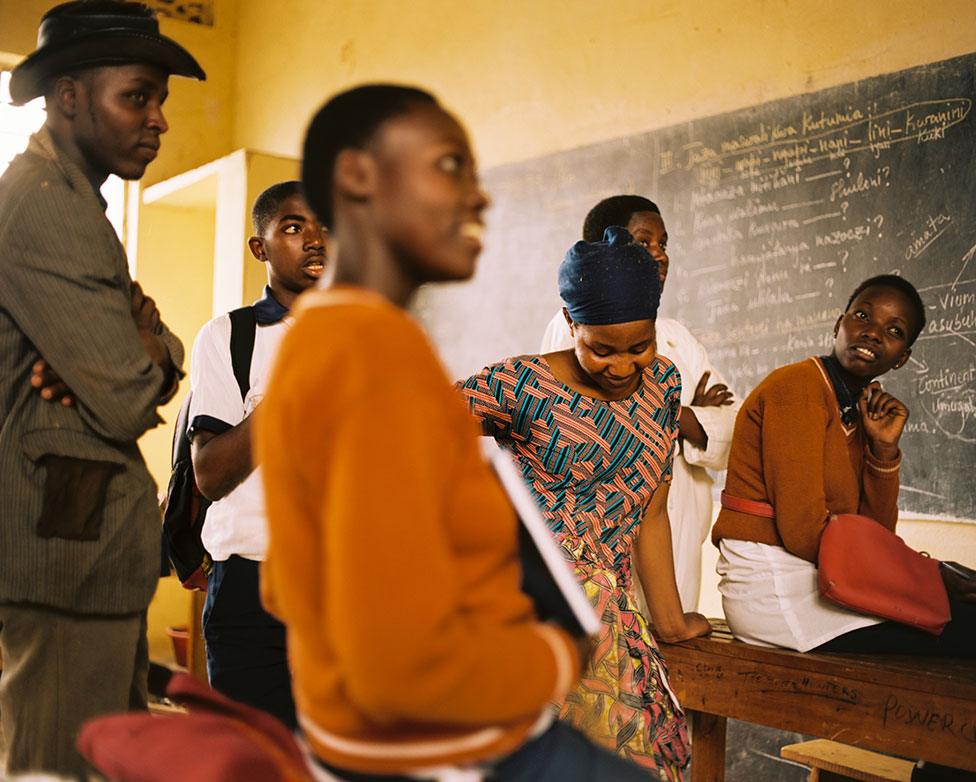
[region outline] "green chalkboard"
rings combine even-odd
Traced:
[[[554,272],[566,248],[578,238],[584,214],[601,197],[626,191],[646,195],[659,203],[670,235],[671,274],[664,292],[662,313],[680,320],[707,346],[711,358],[743,396],[774,367],[829,350],[831,328],[856,283],[877,273],[899,273],[917,285],[927,305],[928,323],[907,366],[883,378],[886,387],[909,404],[912,414],[904,439],[901,508],[924,515],[976,520],[976,112],[976,55],[969,55],[490,170],[484,178],[493,201],[485,254],[474,282],[421,295],[416,308],[458,376],[506,355],[537,351],[543,328],[559,304]]]

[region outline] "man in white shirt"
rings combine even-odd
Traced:
[[[197,336],[191,356],[192,393],[189,432],[195,479],[200,490],[211,502],[202,532],[202,541],[213,560],[203,618],[210,685],[227,696],[270,712],[292,728],[296,726],[285,644],[285,627],[262,608],[258,588],[258,569],[266,551],[267,535],[261,479],[252,455],[250,431],[251,415],[263,397],[277,348],[290,323],[289,310],[297,295],[320,280],[326,267],[326,231],[306,204],[298,181],[275,184],[257,197],[252,212],[255,235],[247,241],[253,256],[268,266],[268,283],[263,298],[253,305],[255,327],[248,386],[244,397],[234,373],[231,356],[231,320],[227,313],[208,322]]]
[[[674,320],[658,317],[656,324],[658,353],[670,359],[680,372],[682,382],[679,442],[674,457],[672,483],[668,501],[676,579],[683,610],[697,611],[701,577],[702,547],[712,522],[712,480],[705,469],[722,470],[726,468],[738,402],[720,374],[711,366],[705,349],[684,326]],[[618,195],[602,200],[587,215],[583,228],[583,241],[593,242],[601,240],[607,227],[617,225],[627,228],[636,242],[645,248],[657,262],[662,292],[668,274],[667,233],[658,207],[651,200],[635,195]],[[572,348],[568,316],[564,309],[555,314],[546,329],[540,351],[546,353]]]

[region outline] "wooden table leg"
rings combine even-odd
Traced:
[[[206,593],[201,591],[193,591],[192,596],[189,621],[190,635],[188,646],[188,670],[190,674],[204,682],[208,682],[206,662],[206,652],[202,629],[202,612],[206,597]]]
[[[726,733],[726,718],[702,712],[686,710],[691,718],[692,756],[691,762],[692,782],[724,782]]]

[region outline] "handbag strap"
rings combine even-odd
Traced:
[[[733,511],[769,519],[775,519],[775,511],[772,505],[765,502],[749,500],[732,495],[724,490],[721,493],[721,504],[723,508]]]

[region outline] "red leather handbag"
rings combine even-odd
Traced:
[[[871,518],[853,514],[841,514],[831,518],[821,537],[818,560],[819,591],[825,598],[850,609],[905,624],[936,636],[940,635],[951,616],[947,592],[939,568],[939,561],[912,549],[898,536]]]
[[[839,514],[830,518],[821,537],[818,558],[818,585],[820,594],[827,599],[851,610],[901,623],[938,636],[951,618],[948,596],[939,568],[939,561],[912,549],[897,535],[871,518],[854,514]],[[730,510],[770,519],[776,518],[771,504],[740,498],[722,491],[721,505]]]
[[[288,728],[266,712],[230,700],[188,674],[174,674],[167,688],[167,695],[190,710],[188,714],[155,715],[133,712],[95,717],[84,723],[76,740],[77,749],[94,767],[114,782],[251,782],[315,782],[315,777],[300,746]]]

